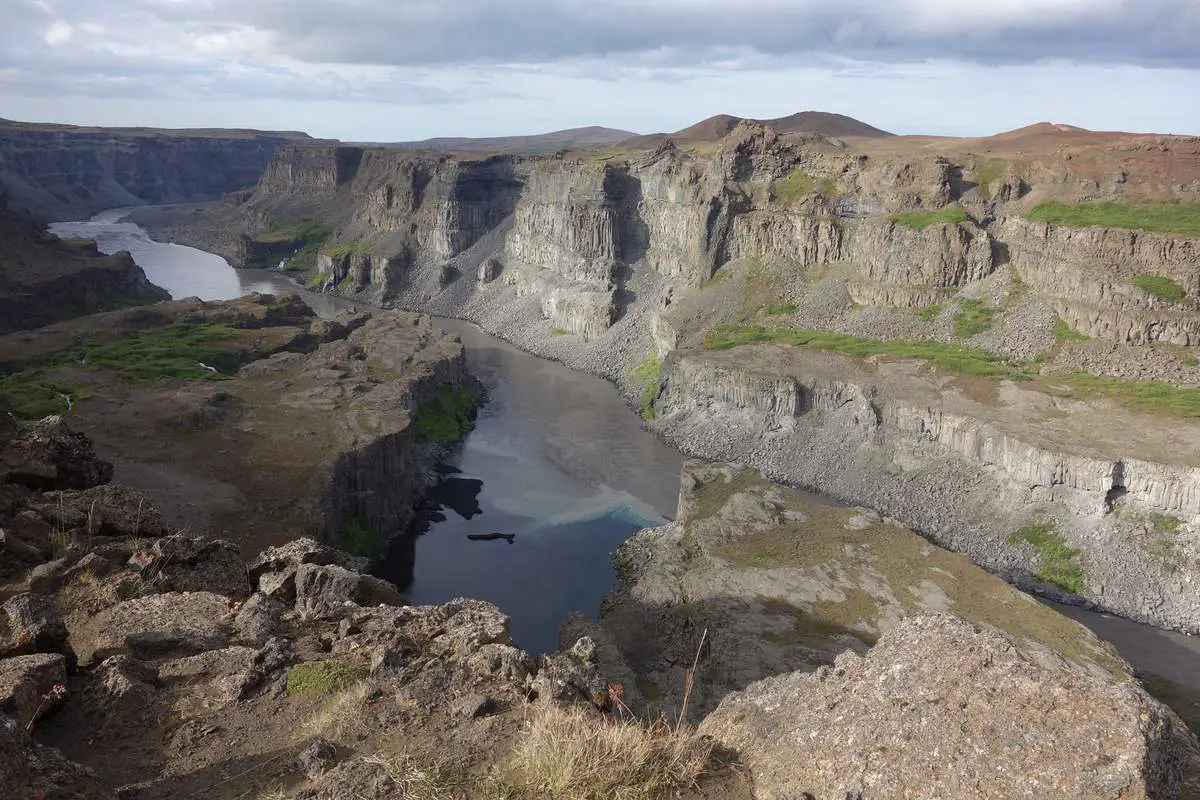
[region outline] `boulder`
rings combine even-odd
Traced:
[[[492,282],[499,277],[502,271],[502,266],[499,260],[495,257],[491,257],[480,263],[477,270],[477,283],[481,285],[487,284]]]
[[[258,645],[264,643],[278,632],[282,617],[286,610],[284,606],[265,594],[256,593],[243,603],[236,614],[233,624],[238,640],[243,643]]]
[[[153,577],[162,590],[180,592],[209,592],[240,600],[249,596],[251,589],[249,576],[237,545],[226,541],[185,536],[180,534],[161,538],[154,542],[149,551],[135,554],[133,562],[142,565],[143,574]]]
[[[263,574],[293,571],[302,564],[334,565],[359,572],[366,567],[367,561],[322,544],[311,538],[303,537],[281,546],[268,548],[258,555],[249,566],[250,579],[256,584]]]
[[[41,653],[0,660],[0,713],[11,715],[22,725],[30,727],[41,717],[58,705],[65,694],[66,676],[66,659],[60,654]]]
[[[152,665],[124,655],[116,655],[105,659],[92,674],[110,700],[127,701],[138,704],[144,704],[150,701],[154,693],[159,677],[158,669]]]
[[[92,771],[66,759],[58,750],[37,744],[14,719],[0,715],[0,774],[3,778],[3,796],[14,800],[28,798],[61,798],[73,800],[117,800],[117,794],[112,790],[104,787]]]
[[[0,657],[9,657],[38,653],[62,653],[67,659],[69,669],[75,666],[75,655],[68,642],[68,631],[56,607],[52,597],[29,593],[14,595],[0,607]]]
[[[71,431],[59,416],[51,416],[39,421],[21,424],[17,432],[0,445],[0,483],[13,483],[41,491],[60,489],[85,489],[111,481],[113,468],[111,463],[99,460],[90,441],[85,435]]]
[[[392,584],[372,576],[363,575],[338,566],[330,565],[302,564],[295,572],[295,610],[305,617],[327,616],[351,602],[360,606],[389,605],[404,605],[404,597]]]
[[[30,545],[23,540],[4,529],[0,529],[0,578],[17,578],[31,568],[43,562],[44,558],[42,552],[37,548]]]
[[[28,587],[31,593],[52,595],[58,591],[65,581],[65,574],[75,560],[73,557],[65,557],[41,564],[31,570],[28,575]]]
[[[92,653],[93,660],[127,652],[137,658],[148,659],[199,652],[222,648],[228,643],[231,633],[227,618],[231,611],[230,600],[226,597],[206,592],[161,593],[124,601],[104,612]]]
[[[751,773],[757,797],[866,798],[960,797],[1008,799],[1017,797],[1098,800],[1177,797],[1190,737],[1176,717],[1127,676],[1101,675],[1047,653],[1025,654],[1009,636],[946,615],[907,618],[887,632],[864,658],[847,650],[832,667],[771,677],[725,697],[701,726],[701,731],[737,751]]]
[[[234,646],[172,660],[162,664],[159,670],[159,678],[166,685],[187,684],[193,686],[201,686],[197,693],[207,707],[223,707],[242,698],[245,690],[258,679],[255,669],[256,650],[250,647]]]
[[[569,704],[585,701],[602,708],[608,705],[608,683],[599,671],[596,659],[596,648],[593,642],[586,637],[580,639],[567,651],[539,658],[537,674],[533,677],[530,688],[540,702],[553,702]]]
[[[33,510],[27,509],[16,514],[5,529],[27,544],[37,549],[47,558],[51,555],[53,548],[54,527]]]
[[[33,505],[33,510],[42,518],[61,530],[81,529],[90,537],[103,536],[118,538],[156,538],[166,535],[169,531],[159,509],[141,493],[125,486],[107,484],[78,491],[47,492],[41,502]]]

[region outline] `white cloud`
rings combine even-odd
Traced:
[[[49,47],[58,47],[70,43],[74,37],[75,32],[74,27],[64,20],[58,19],[53,22],[45,31],[42,38]]]

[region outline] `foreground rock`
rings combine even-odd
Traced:
[[[884,636],[865,658],[846,652],[833,665],[811,674],[793,673],[763,680],[727,697],[701,727],[723,744],[738,749],[754,779],[756,797],[868,798],[882,800],[922,797],[974,797],[979,798],[1052,797],[1064,800],[1098,800],[1178,797],[1182,762],[1194,743],[1177,718],[1131,681],[1112,682],[1054,657],[1033,659],[1021,653],[1008,636],[949,617],[917,617],[903,621]]]

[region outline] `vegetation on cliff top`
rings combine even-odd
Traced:
[[[1200,237],[1200,202],[1183,202],[1174,199],[1163,201],[1149,201],[1134,203],[1101,202],[1070,205],[1054,201],[1041,203],[1033,207],[1026,215],[1028,220],[1074,227],[1089,227],[1096,226],[1180,235],[1190,237]]]
[[[361,252],[365,249],[364,245],[360,242],[356,241],[345,241],[336,245],[328,251],[328,255],[335,260],[343,258],[348,255]]]
[[[354,556],[372,558],[381,552],[383,545],[382,537],[377,533],[369,529],[363,521],[355,517],[343,517],[340,527],[341,541],[341,549]]]
[[[447,388],[442,389],[430,399],[421,404],[417,410],[412,423],[415,437],[418,442],[439,442],[446,443],[456,441],[465,436],[472,426],[475,410],[481,399],[479,393],[471,387]]]
[[[137,382],[174,379],[195,380],[220,380],[236,369],[239,361],[238,353],[219,345],[237,340],[243,333],[227,325],[179,322],[165,327],[142,331],[131,337],[104,342],[83,343],[58,352],[47,363],[0,376],[0,408],[6,408],[19,418],[32,419],[67,412],[69,405],[67,395],[74,401],[80,399],[79,391],[49,372],[57,367],[78,370],[108,369],[123,379]],[[215,372],[201,365],[212,367]]]
[[[979,190],[982,194],[990,196],[993,183],[1002,177],[1007,167],[1006,161],[999,159],[987,159],[978,166],[976,174],[976,182]]]
[[[1036,575],[1042,582],[1074,594],[1082,594],[1085,588],[1084,575],[1076,560],[1078,551],[1068,546],[1062,536],[1056,532],[1054,523],[1038,523],[1023,527],[1010,535],[1009,542],[1013,544],[1026,543],[1031,545],[1039,563]]]
[[[1085,341],[1091,338],[1085,334],[1077,332],[1070,328],[1067,322],[1060,317],[1056,321],[1055,325],[1052,331],[1052,335],[1057,342],[1076,341]]]
[[[960,206],[952,205],[933,211],[916,210],[889,214],[888,219],[895,224],[915,230],[923,230],[933,224],[958,223],[969,221],[970,217]]]
[[[772,181],[770,185],[770,194],[772,199],[785,202],[792,202],[806,197],[815,192],[830,198],[834,197],[838,194],[839,188],[835,180],[828,178],[817,178],[798,168],[793,170],[785,177]]]
[[[774,328],[751,325],[736,326],[720,326],[712,330],[705,341],[706,348],[713,350],[724,350],[748,344],[763,343],[776,343],[807,347],[846,354],[857,358],[886,357],[921,359],[954,372],[982,377],[1008,378],[1022,380],[1030,377],[1021,364],[994,353],[953,343],[929,341],[886,341],[862,338],[834,332],[808,329]]]
[[[1177,303],[1183,301],[1186,297],[1186,293],[1172,278],[1156,275],[1140,274],[1134,277],[1133,283],[1137,288],[1150,295],[1167,302]]]
[[[311,217],[304,217],[297,220],[272,220],[266,231],[257,237],[261,242],[292,242],[297,251],[288,259],[287,270],[308,269],[315,265],[317,254],[332,234],[332,230],[321,222]]]

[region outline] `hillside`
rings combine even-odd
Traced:
[[[375,146],[402,149],[471,152],[499,152],[537,154],[554,152],[563,149],[577,149],[604,144],[610,144],[626,140],[637,135],[628,131],[598,126],[581,127],[540,134],[499,137],[439,137],[416,141],[389,143],[379,143]]]
[[[627,140],[622,144],[628,147],[655,147],[667,138],[681,145],[689,145],[716,142],[728,135],[742,122],[767,126],[779,134],[815,134],[835,138],[856,137],[883,138],[895,135],[848,116],[834,113],[814,111],[803,111],[788,116],[772,119],[755,119],[722,114],[713,116],[686,128],[670,133],[651,134]]]

